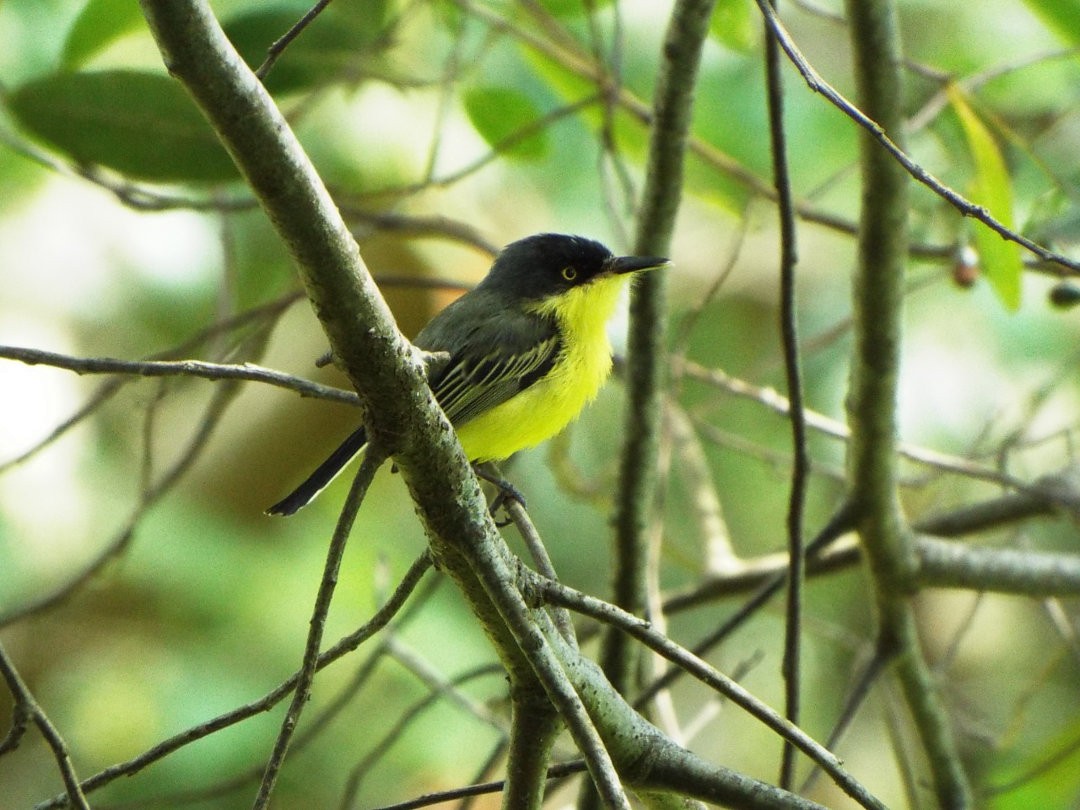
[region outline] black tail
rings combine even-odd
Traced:
[[[292,515],[312,501],[344,468],[356,456],[363,450],[367,442],[365,429],[360,427],[346,438],[342,444],[293,491],[283,499],[267,509],[266,514],[270,515],[287,516]]]

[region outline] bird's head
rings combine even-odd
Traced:
[[[510,244],[502,250],[481,286],[486,289],[508,295],[525,302],[541,302],[578,288],[583,288],[598,281],[667,265],[668,259],[657,257],[617,257],[600,242],[578,236],[546,233],[530,236]]]

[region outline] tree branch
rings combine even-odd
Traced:
[[[615,606],[552,581],[532,575],[531,588],[545,601],[584,613],[609,624],[683,668],[697,679],[731,700],[774,731],[791,741],[832,776],[838,785],[862,806],[883,810],[884,806],[842,768],[840,761],[797,727],[754,697],[737,683],[650,627],[648,623]],[[613,712],[620,714],[622,702],[618,695],[604,695],[601,701]],[[671,743],[664,738],[650,743],[654,754],[659,754]],[[660,786],[646,779],[641,779],[630,784],[650,788]],[[630,730],[625,723],[618,730],[619,735],[628,735]],[[641,718],[632,722],[651,729]],[[649,737],[660,734],[653,729]],[[696,798],[708,798],[691,792]],[[587,672],[582,672],[580,677],[588,677]],[[643,737],[647,732],[641,731],[638,736]]]
[[[918,564],[910,530],[900,509],[896,420],[908,223],[908,174],[894,156],[902,149],[903,117],[902,61],[895,6],[891,0],[848,0],[846,6],[855,61],[855,75],[861,109],[881,127],[865,128],[860,143],[863,188],[858,258],[853,287],[853,351],[848,406],[851,435],[848,460],[849,504],[873,577],[879,624],[879,645],[884,654],[894,656],[895,668],[930,764],[938,800],[943,807],[969,807],[971,796],[947,716],[919,644],[909,593],[914,584]],[[880,148],[886,131],[899,145],[893,151]]]
[[[785,685],[785,715],[790,722],[797,725],[800,717],[802,604],[805,554],[803,532],[803,517],[810,470],[797,321],[795,269],[798,261],[797,240],[793,196],[789,172],[783,109],[783,88],[779,47],[774,37],[766,37],[766,75],[771,152],[778,206],[780,243],[779,319],[792,434],[792,471],[786,523],[789,562],[787,592],[783,670]],[[783,748],[780,781],[781,787],[790,788],[794,781],[795,747],[787,739]]]
[[[310,622],[303,658],[292,700],[283,720],[253,806],[257,810],[269,805],[270,797],[302,712],[310,698],[314,677],[318,669],[323,634],[347,541],[357,514],[375,474],[386,458],[378,444],[369,443],[365,456],[351,486],[332,537]]]
[[[647,546],[646,531],[653,509],[662,399],[662,374],[666,352],[666,274],[662,272],[645,275],[632,290],[626,379],[628,396],[615,516],[615,544],[613,602],[635,614],[645,606]],[[670,17],[656,89],[646,177],[634,246],[637,255],[667,255],[682,194],[683,171],[697,73],[714,0],[678,0]],[[629,671],[629,649],[619,634],[608,634],[600,657],[602,667],[617,689],[625,692]]]
[[[479,486],[449,424],[438,408],[425,381],[421,360],[397,329],[361,259],[355,243],[306,155],[267,93],[229,44],[206,3],[201,0],[143,0],[142,7],[170,71],[180,78],[219,135],[297,263],[304,286],[327,335],[359,395],[370,437],[393,455],[417,507],[438,564],[453,577],[487,632],[510,675],[513,696],[541,689],[535,664],[535,639],[524,637],[508,570],[510,556],[488,514]],[[576,698],[549,677],[543,685],[549,696],[560,695],[562,709],[571,706]],[[586,730],[578,723],[579,743],[585,744]]]
[[[65,741],[39,705],[9,658],[4,648],[0,644],[0,676],[8,687],[15,705],[13,712],[19,725],[13,724],[13,732],[20,726],[25,727],[22,722],[24,718],[33,722],[52,751],[66,789],[66,797],[71,804],[80,810],[90,810],[90,806],[86,799],[73,765]],[[18,742],[20,734],[8,734],[0,749],[0,754],[14,749]]]
[[[300,378],[251,363],[226,364],[195,360],[127,360],[103,357],[84,358],[31,348],[0,345],[0,357],[32,365],[46,365],[80,374],[109,374],[154,377],[188,376],[211,380],[233,380],[259,382],[293,391],[303,396],[358,406],[360,401],[355,393]]]
[[[853,104],[821,77],[803,56],[767,0],[756,0],[773,34],[811,90],[820,94],[861,127],[866,135],[875,141],[913,178],[953,206],[964,216],[976,219],[1005,239],[1016,243],[1044,261],[1061,266],[1074,272],[1080,272],[1080,262],[1050,250],[1009,228],[992,216],[985,207],[976,205],[935,177],[905,152],[902,135],[903,118],[887,120],[876,113],[863,97],[859,106]],[[847,15],[855,38],[855,18],[849,7]]]

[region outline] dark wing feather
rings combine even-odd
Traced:
[[[512,397],[545,376],[555,363],[562,348],[558,330],[552,320],[508,304],[500,295],[477,289],[448,307],[428,324],[414,342],[420,349],[441,353],[428,364],[429,384],[451,423],[460,426]],[[268,510],[268,514],[291,515],[312,500],[366,445],[366,433],[362,426],[352,434],[295,490]]]
[[[475,292],[446,309],[417,336],[416,345],[426,350],[448,352],[451,358],[429,373],[429,382],[438,401],[452,424],[460,426],[511,398],[543,377],[554,365],[562,348],[558,331],[553,321],[542,316],[505,306],[502,301],[479,299]]]
[[[501,347],[494,347],[483,356],[460,355],[452,359],[445,371],[434,384],[434,394],[452,424],[459,426],[506,401],[544,376],[554,364],[560,348],[558,336],[552,336],[520,353],[510,353]]]

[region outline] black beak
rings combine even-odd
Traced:
[[[605,269],[612,274],[623,274],[655,269],[671,265],[670,259],[659,257],[638,257],[628,256],[626,257],[613,257],[606,262],[607,266]]]

